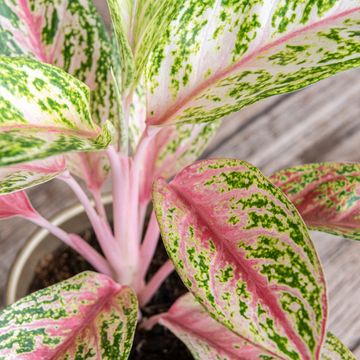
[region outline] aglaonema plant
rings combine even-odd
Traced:
[[[359,66],[360,4],[358,0],[320,1],[314,2],[278,1],[107,0],[113,24],[111,33],[105,29],[93,4],[87,0],[2,0],[0,8],[0,218],[19,216],[45,228],[79,253],[101,274],[87,272],[26,297],[0,312],[0,359],[126,359],[129,355],[137,321],[147,328],[159,323],[169,328],[187,345],[195,359],[355,359],[335,336],[327,332],[327,296],[323,271],[307,228],[329,232],[359,240],[359,165],[328,163],[302,166],[282,171],[267,179],[254,167],[239,160],[224,159],[201,161],[180,170],[198,158],[225,116],[266,97],[296,90],[332,75]],[[45,218],[32,205],[24,190],[56,177],[71,188],[83,206],[102,250],[101,255],[78,235],[68,233]],[[144,320],[141,311],[173,270],[174,266],[190,293],[176,301],[168,312]],[[161,234],[170,258],[147,282],[146,277]],[[112,180],[113,226],[109,222],[101,198],[102,187],[109,176]],[[146,225],[154,180],[154,209]]]

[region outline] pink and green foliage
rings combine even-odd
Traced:
[[[162,235],[167,251],[184,283],[214,318],[248,341],[255,343],[273,354],[291,359],[314,359],[318,357],[324,337],[327,313],[327,304],[325,283],[321,266],[305,225],[292,203],[254,167],[240,160],[218,159],[197,162],[181,171],[169,185],[159,179],[154,186],[153,200]]]
[[[356,360],[355,356],[352,353],[340,340],[335,337],[332,333],[328,332],[322,349],[321,356],[321,360]]]
[[[235,334],[212,318],[208,312],[196,301],[192,294],[189,293],[180,298],[175,302],[167,313],[158,316],[158,322],[169,329],[186,344],[189,349],[196,360],[216,360],[220,359],[225,360],[257,360],[262,358],[268,360],[276,358],[265,350],[255,346],[239,336]]]
[[[289,169],[270,177],[280,190],[264,177],[259,170],[243,161],[227,159],[198,162],[184,169],[168,184],[178,171],[198,158],[214,134],[224,116],[267,97],[296,90],[339,72],[359,66],[360,4],[358,0],[320,1],[275,0],[233,1],[174,0],[108,0],[113,29],[111,40],[91,0],[0,0],[0,218],[21,216],[44,228],[81,254],[96,270],[113,278],[87,273],[29,296],[0,313],[0,359],[52,359],[127,359],[138,312],[137,295],[141,307],[145,305],[174,267],[169,259],[149,280],[146,276],[159,239],[157,216],[168,253],[183,281],[203,307],[189,295],[176,302],[169,312],[157,318],[187,344],[197,359],[273,359],[318,360],[353,359],[335,337],[326,334],[327,304],[326,289],[322,268],[306,227],[296,208],[310,227],[359,239],[359,211],[358,166],[353,164],[322,164]],[[70,186],[84,207],[104,255],[100,254],[78,235],[68,233],[48,221],[35,210],[23,190],[56,177]],[[114,227],[110,226],[101,197],[101,190],[110,171],[112,176],[113,211]],[[149,208],[153,181],[159,178],[154,187],[154,209],[147,230],[143,228]],[[81,177],[94,200],[94,207],[83,188],[70,174]]]
[[[168,312],[160,315],[151,320],[152,322],[156,321],[166,327],[185,343],[196,360],[216,360],[220,359],[225,360],[279,360],[284,359],[269,353],[255,344],[251,344],[239,336],[230,331],[225,327],[213,319],[209,314],[196,300],[194,296],[188,293],[177,300],[172,306]],[[324,343],[321,350],[320,360],[356,360],[353,355],[335,336],[328,332]]]
[[[118,112],[113,83],[111,76],[112,54],[109,36],[91,0],[58,0],[50,1],[40,0],[36,1],[26,0],[15,1],[5,0],[0,3],[0,55],[11,56],[32,56],[42,62],[57,66],[85,83],[91,89],[91,113],[93,121],[100,126],[107,120],[111,121],[114,127],[118,130]],[[83,177],[89,186],[96,187],[105,180],[109,167],[102,156],[96,153],[86,156],[82,156],[74,154],[70,157],[70,162],[75,164],[71,167],[76,170],[76,175]],[[113,133],[113,142],[117,142],[118,134]]]
[[[320,163],[314,164],[302,165],[282,170],[272,175],[269,179],[285,193],[297,208],[308,227],[315,230],[323,231],[346,237],[360,241],[360,164],[350,163]]]
[[[63,156],[56,156],[58,157],[53,157],[42,160],[33,161],[30,163],[22,163],[0,169],[0,194],[6,194],[37,185],[53,178],[59,175],[65,170],[66,166],[65,160]]]
[[[170,16],[172,21],[163,25],[155,48],[150,54],[145,71],[148,102],[147,123],[159,125],[165,123],[213,121],[269,96],[293,91],[325,78],[333,74],[359,65],[359,43],[356,35],[360,25],[360,5],[358,0],[318,1],[281,1],[277,0],[229,1],[160,0],[158,6],[166,4],[159,17]],[[142,43],[135,44],[136,49],[142,49]],[[149,25],[145,15],[140,19]],[[152,29],[150,24],[147,29],[150,34]],[[127,0],[116,0],[121,3]],[[154,20],[153,25],[158,26]]]
[[[145,199],[149,199],[151,195],[151,190],[153,179],[160,177],[168,179],[172,177],[185,166],[189,165],[200,156],[220,125],[219,121],[209,123],[191,124],[179,124],[175,126],[165,127],[158,132],[150,145],[145,160],[147,163],[143,177],[144,180],[141,197]]]
[[[69,359],[100,359],[115,360],[127,359],[131,347],[137,320],[137,303],[136,296],[132,289],[117,284],[107,276],[89,272],[84,272],[68,280],[27,296],[0,312],[0,358],[10,360]]]

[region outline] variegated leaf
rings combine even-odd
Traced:
[[[172,177],[183,168],[199,158],[215,134],[220,125],[220,120],[208,123],[192,124],[180,124],[164,127],[160,130],[149,147],[147,155],[145,173],[143,177],[144,182],[143,193],[144,198],[150,198],[152,184],[154,178],[163,177],[168,179]]]
[[[0,161],[0,166],[8,165],[42,158],[71,151],[87,151],[105,148],[111,140],[111,134],[108,121],[106,122],[102,130],[92,121],[89,104],[89,89],[81,82],[58,68],[37,61],[29,58],[20,58],[0,57]]]
[[[188,288],[216,319],[238,335],[272,353],[287,359],[317,359],[324,336],[327,314],[326,288],[321,265],[304,223],[293,205],[282,192],[270,183],[257,168],[239,160],[217,159],[197,162],[181,171],[169,185],[160,180],[155,183],[153,197],[162,237],[168,252],[180,276]]]
[[[17,1],[3,0],[0,4],[0,54],[9,56],[20,55],[32,55],[41,61],[55,65],[63,69],[88,85],[91,90],[91,111],[93,120],[100,126],[107,120],[111,121],[117,131],[112,137],[115,144],[118,140],[119,125],[115,92],[111,73],[112,59],[110,42],[106,31],[91,0],[56,0],[52,1],[44,0],[21,0]],[[105,157],[98,153],[91,155],[73,155],[68,159],[73,168],[77,170],[76,174],[87,180],[97,173],[98,180],[106,178],[108,171],[108,165]],[[92,182],[87,185],[94,186]]]
[[[37,217],[37,213],[34,209],[28,197],[24,191],[18,191],[13,193],[2,195],[0,195],[0,219],[10,218],[15,216],[19,216],[27,218],[33,218]]]
[[[176,15],[179,7],[183,3],[173,0],[108,0],[109,7],[112,18],[115,33],[117,37],[118,43],[124,75],[123,82],[125,88],[129,86],[133,80],[137,82],[141,77],[143,70],[147,63],[149,55],[167,30],[170,22]]]
[[[1,0],[0,6],[0,54],[8,56],[25,55],[32,55],[40,61],[55,65],[63,69],[88,85],[92,92],[92,100],[93,120],[100,124],[107,120],[113,121],[116,117],[114,104],[115,99],[111,76],[112,58],[110,40],[95,8],[91,0],[20,0],[16,1],[8,0]]]
[[[209,1],[179,0],[176,17],[170,24],[152,52],[146,68],[146,74],[148,93],[148,124],[155,125],[178,122],[196,122],[211,121],[217,119],[266,97],[296,90],[334,74],[360,65],[360,43],[359,39],[360,19],[360,0],[297,1],[299,0]]]
[[[320,163],[314,164],[302,165],[280,171],[271,176],[270,180],[284,192],[295,205],[300,213],[306,224],[312,229],[327,232],[357,240],[360,240],[360,164],[350,163]]]
[[[0,195],[13,192],[31,187],[52,179],[64,171],[66,166],[65,159],[61,156],[53,157],[47,159],[18,164],[12,166],[0,168]]]
[[[356,360],[355,356],[351,353],[351,352],[343,343],[332,334],[328,332],[322,349],[321,356],[321,360]]]
[[[84,272],[70,279],[32,294],[18,301],[0,312],[0,358],[9,360],[54,359],[105,359],[110,360],[119,359],[127,359],[130,351],[137,320],[137,303],[136,296],[131,289],[117,284],[107,276],[89,272]]]
[[[189,349],[196,360],[275,360],[279,358],[251,344],[242,338],[238,336],[216,321],[212,319],[208,312],[197,302],[193,296],[189,293],[178,299],[172,306],[168,312],[159,316],[158,322],[173,332],[178,338],[184,342]]]
[[[133,79],[135,68],[133,55],[131,47],[129,43],[128,35],[131,30],[131,25],[128,21],[132,11],[131,0],[107,0],[112,20],[113,27],[116,40],[116,44],[120,61],[119,62],[122,71],[117,74],[120,78],[118,81],[121,92],[127,87],[129,86]]]

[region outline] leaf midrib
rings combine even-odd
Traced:
[[[103,308],[105,308],[108,303],[116,296],[120,296],[120,293],[126,289],[122,288],[117,288],[112,285],[111,288],[102,299],[101,301],[97,300],[92,306],[79,326],[75,328],[67,339],[58,347],[56,349],[52,356],[55,360],[59,355],[61,355],[66,351],[71,348],[80,333],[88,326],[93,323],[94,319],[98,316]],[[72,337],[71,334],[75,334]]]
[[[304,359],[308,359],[309,350],[303,339],[296,334],[293,329],[286,316],[279,316],[274,309],[274,304],[270,301],[268,301],[270,297],[274,297],[273,301],[281,314],[283,315],[283,311],[278,303],[276,298],[272,293],[268,285],[264,294],[263,289],[258,287],[257,282],[253,280],[261,276],[249,266],[247,266],[245,259],[240,260],[246,263],[241,263],[239,259],[235,256],[232,250],[225,241],[221,241],[221,237],[213,227],[209,225],[209,224],[203,216],[202,217],[201,209],[191,213],[198,219],[198,221],[206,227],[213,236],[212,237],[215,243],[221,244],[229,257],[234,260],[232,263],[238,268],[240,267],[240,271],[244,271],[252,279],[257,291],[257,295],[263,303],[267,305],[271,312],[272,316],[278,320],[282,325],[283,331],[290,337],[289,333],[290,333],[293,344],[295,344],[297,350],[301,352]],[[170,183],[168,186],[181,200],[188,209],[197,209],[200,207],[192,201],[193,199],[187,195],[186,189],[179,189],[174,183]],[[318,346],[316,351],[320,351],[320,346]],[[268,284],[267,280],[265,278],[266,284]],[[246,339],[248,341],[252,343],[250,340]],[[266,351],[272,351],[267,349],[266,349]],[[267,291],[270,294],[266,294]]]
[[[352,13],[360,10],[360,6],[333,16],[317,21],[291,33],[286,35],[275,41],[256,49],[251,53],[223,70],[211,76],[205,81],[203,82],[193,90],[183,99],[176,102],[171,106],[168,109],[165,113],[158,118],[148,118],[151,122],[151,124],[158,125],[162,125],[170,121],[174,117],[189,103],[199,95],[212,84],[214,84],[230,75],[234,72],[238,70],[253,59],[253,58],[270,49],[286,41],[295,37],[299,34],[306,32],[329,22],[337,20],[339,18],[344,17]]]

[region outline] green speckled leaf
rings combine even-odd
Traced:
[[[211,0],[207,1],[187,0],[177,0],[168,15],[172,20],[164,31],[163,28],[147,63],[145,74],[148,92],[148,124],[155,125],[178,122],[201,122],[215,120],[264,98],[296,90],[337,73],[360,65],[360,0],[276,0],[230,1]]]
[[[282,170],[272,175],[269,179],[284,192],[295,205],[309,228],[334,234],[357,240],[360,240],[360,164],[352,163],[319,163],[315,164],[302,165]]]
[[[19,0],[15,1],[9,0],[0,0],[0,40],[0,54],[5,56],[32,55],[40,61],[55,65],[63,69],[88,85],[92,92],[92,113],[94,121],[101,124],[107,120],[113,121],[116,117],[114,102],[115,101],[110,68],[112,64],[112,60],[110,40],[95,8],[92,1],[86,0]]]
[[[31,187],[42,183],[52,179],[64,171],[66,164],[64,159],[61,155],[57,157],[52,157],[47,159],[18,164],[6,167],[0,167],[0,195],[10,193]]]
[[[322,349],[321,356],[321,360],[356,360],[355,356],[351,353],[351,352],[343,343],[332,334],[328,332]]]
[[[322,269],[316,252],[303,221],[294,206],[280,190],[271,184],[258,169],[240,160],[224,159],[216,159],[198,162],[182,170],[169,185],[163,180],[155,181],[153,196],[155,210],[167,251],[184,283],[215,319],[246,340],[283,359],[318,359],[326,328],[327,306],[326,288]]]
[[[123,72],[122,81],[124,88],[128,87],[132,81],[136,82],[140,79],[149,57],[149,55],[158,43],[162,36],[167,30],[170,22],[176,15],[179,7],[183,3],[173,0],[108,0],[109,7],[112,18],[115,33],[117,38]]]
[[[17,58],[0,57],[0,166],[4,166],[46,157],[71,151],[90,151],[104,149],[111,140],[111,127],[109,122],[105,123],[101,130],[93,121],[90,114],[89,93],[88,87],[78,80],[57,68],[29,58],[15,57]]]
[[[84,272],[70,279],[32,294],[18,301],[0,312],[0,359],[13,360],[37,360],[41,359],[66,360],[79,359],[96,360],[100,359],[109,360],[126,360],[130,352],[137,320],[137,299],[133,291],[129,288],[118,285],[107,276],[89,272]]]
[[[109,120],[117,131],[113,135],[113,142],[117,144],[119,128],[118,112],[113,81],[111,76],[112,58],[111,44],[107,33],[91,0],[0,0],[0,55],[12,56],[23,55],[31,55],[41,61],[58,66],[85,83],[91,90],[91,112],[93,120],[99,125]],[[96,173],[98,178],[95,183],[102,181],[106,178],[109,167],[105,157],[97,154],[81,156],[75,154],[68,159],[72,169],[77,169],[76,174],[88,181],[92,174]],[[94,186],[94,182],[89,182],[88,186]]]

